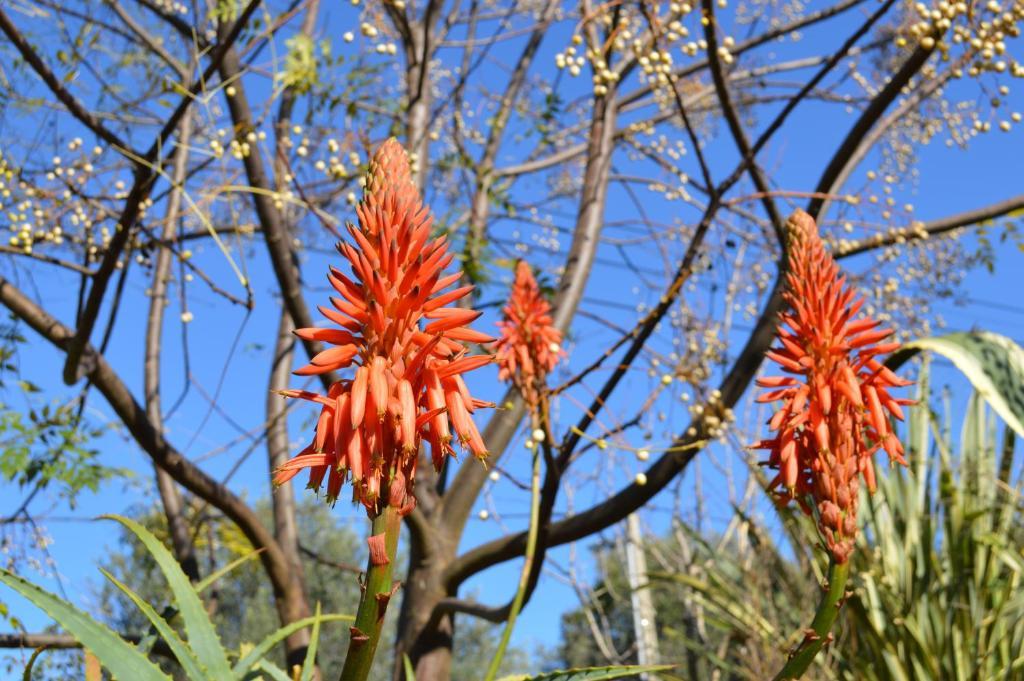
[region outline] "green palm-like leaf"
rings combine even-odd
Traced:
[[[666,671],[673,669],[674,665],[655,665],[637,666],[616,666],[581,668],[555,671],[533,676],[527,675],[514,675],[501,678],[499,681],[606,681],[638,675],[642,673],[650,673]]]
[[[133,646],[122,639],[114,632],[85,613],[45,590],[0,567],[0,581],[16,591],[52,617],[99,660],[116,678],[137,681],[171,681],[170,677],[165,674]]]
[[[199,597],[178,563],[165,546],[150,532],[137,522],[123,516],[106,515],[102,517],[114,520],[122,524],[140,539],[164,574],[173,595],[184,624],[185,630],[190,648],[204,668],[208,677],[218,679],[229,679],[233,675],[223,647],[212,623]]]
[[[864,526],[855,560],[855,595],[846,606],[846,628],[856,641],[840,658],[851,678],[884,681],[919,678],[966,679],[1004,679],[1024,653],[1024,596],[1019,595],[1024,569],[1021,553],[1021,526],[1014,519],[1021,494],[1020,483],[1011,485],[1014,432],[1008,421],[999,455],[995,418],[984,406],[991,403],[994,412],[1000,396],[983,395],[981,389],[972,396],[963,415],[959,439],[951,434],[952,410],[946,396],[942,421],[928,408],[928,363],[923,364],[919,380],[918,405],[911,409],[908,420],[909,469],[896,468],[880,478],[876,495],[861,497]],[[1002,395],[1004,404],[1013,404],[1012,392]]]

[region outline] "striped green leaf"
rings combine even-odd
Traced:
[[[1007,337],[989,332],[960,332],[938,337],[923,338],[906,344],[886,362],[891,366],[898,366],[920,351],[931,351],[946,357],[966,376],[980,395],[1018,435],[1024,437],[1024,349]]]

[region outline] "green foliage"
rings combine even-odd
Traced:
[[[65,601],[8,571],[0,568],[0,582],[16,591],[56,620],[99,658],[104,665],[117,677],[142,681],[169,681],[170,677],[165,674],[142,653],[107,627]]]
[[[299,677],[301,681],[311,681],[321,621],[351,621],[353,617],[345,615],[321,615],[318,604],[316,615],[273,633],[239,658],[233,667],[228,659],[236,654],[223,647],[198,592],[159,539],[137,522],[118,516],[107,516],[120,523],[136,536],[162,571],[177,606],[158,613],[152,605],[106,571],[102,571],[118,590],[127,596],[151,625],[153,633],[165,642],[179,665],[180,671],[191,681],[207,681],[211,678],[242,681],[254,678],[250,672],[256,668],[274,677],[288,679],[288,674],[263,657],[290,633],[302,627],[313,626],[312,639]],[[172,678],[146,656],[154,636],[136,646],[123,639],[111,629],[70,604],[8,571],[0,569],[0,580],[49,614],[87,649],[117,678],[144,681],[166,681]],[[180,618],[186,637],[182,637],[174,627],[174,622]]]
[[[1020,436],[1024,438],[1024,350],[1010,339],[995,333],[986,332],[951,333],[944,336],[921,339],[905,344],[888,364],[898,366],[902,361],[920,351],[931,351],[946,357],[968,378],[978,393]]]
[[[910,469],[896,469],[880,481],[878,493],[862,500],[864,530],[854,561],[854,594],[846,607],[842,650],[837,658],[843,679],[976,679],[1017,678],[1024,667],[1024,597],[1019,590],[1024,577],[1024,531],[1019,520],[1021,485],[1011,483],[1014,435],[1008,427],[999,446],[995,425],[979,396],[975,394],[964,417],[958,443],[950,434],[950,416],[943,423],[924,405],[913,410],[909,422]]]
[[[540,135],[542,147],[548,147],[553,145],[552,133],[557,129],[557,122],[564,111],[564,103],[556,91],[550,91],[545,94],[544,103],[540,115],[536,118],[535,131]]]
[[[177,609],[183,620],[185,632],[198,665],[219,678],[228,678],[230,673],[227,657],[212,623],[205,610],[202,602],[172,554],[157,538],[136,522],[130,519],[118,516],[107,516],[120,523],[133,533],[144,546],[159,566],[171,590]],[[154,623],[151,617],[147,613],[147,619]]]
[[[44,489],[54,485],[59,493],[73,508],[78,494],[84,490],[95,492],[104,480],[127,473],[123,470],[104,466],[95,462],[98,451],[86,445],[103,431],[84,427],[79,421],[75,404],[44,404],[38,407],[30,407],[24,412],[8,408],[6,404],[0,402],[0,477],[24,487]],[[34,391],[34,387],[24,381],[19,381],[26,396]]]
[[[18,395],[25,404],[23,409],[15,408],[0,398],[0,478],[35,492],[54,487],[58,495],[73,507],[78,494],[84,490],[95,491],[104,480],[120,475],[127,475],[126,471],[101,465],[96,462],[98,451],[87,444],[104,433],[102,429],[89,427],[80,416],[78,399],[68,403],[39,403],[41,389],[29,380],[20,377],[17,363],[18,347],[26,341],[15,325],[2,325],[0,329],[0,389],[9,396]]]
[[[283,668],[286,661],[281,641],[299,627],[280,627],[272,590],[250,544],[233,523],[206,509],[190,505],[188,521],[195,535],[195,550],[205,574],[214,575],[217,567],[242,562],[208,587],[200,582],[205,603],[224,648],[239,651],[250,667],[262,658],[275,667]],[[310,604],[319,603],[325,612],[354,612],[358,604],[359,588],[356,573],[337,569],[336,565],[362,566],[366,553],[357,535],[338,520],[329,507],[309,496],[298,501],[296,517],[301,546],[318,557],[304,556],[304,578]],[[133,586],[142,598],[153,604],[166,601],[167,585],[153,556],[135,541],[127,530],[122,537],[121,550],[112,551],[104,566],[107,571]],[[100,587],[95,599],[105,607],[103,614],[119,631],[134,632],[147,629],[150,624],[121,592],[108,583]],[[323,669],[340,669],[348,641],[347,627],[331,626],[322,629],[318,657]],[[166,545],[170,544],[163,514],[153,509],[136,516],[136,521]],[[269,503],[261,501],[254,506],[267,525],[273,524]],[[383,679],[391,663],[382,654],[375,669]]]
[[[310,620],[280,629],[272,591],[248,541],[238,533],[234,525],[207,510],[195,509],[189,524],[196,528],[196,552],[204,563],[232,568],[209,587],[205,583],[217,574],[213,570],[195,588],[201,592],[224,647],[241,653],[236,666],[257,666],[268,679],[274,678],[271,669],[284,667],[285,659],[281,642],[294,630],[312,624]],[[358,575],[342,566],[351,566],[358,570],[365,564],[365,545],[349,526],[322,502],[308,496],[298,500],[297,516],[300,544],[304,551],[304,578],[310,603],[320,603],[325,612],[353,612],[359,603]],[[121,550],[112,551],[104,569],[131,585],[141,597],[151,603],[166,602],[167,586],[153,557],[126,530]],[[452,674],[453,681],[478,681],[496,647],[496,628],[488,622],[466,618],[459,620]],[[119,631],[132,632],[144,631],[152,625],[121,591],[109,582],[103,585],[94,599],[104,606],[103,616]],[[321,668],[333,672],[341,669],[349,637],[347,627],[331,626],[322,628],[317,656]],[[389,678],[392,661],[387,652],[391,650],[399,607],[389,608],[381,650],[375,661],[371,678]],[[162,513],[154,510],[136,517],[137,522],[166,544],[170,544]],[[530,668],[527,654],[514,647],[506,656],[503,674]],[[259,502],[255,508],[268,524],[272,521],[268,503]],[[266,668],[260,667],[260,659],[267,661]]]
[[[869,497],[863,487],[859,515],[862,525],[851,567],[850,590],[827,654],[818,657],[804,678],[879,681],[1018,678],[1024,669],[1024,528],[1021,523],[1022,482],[1013,478],[1015,429],[1007,425],[999,438],[998,422],[985,403],[1014,418],[1017,392],[1024,381],[1018,370],[1020,348],[990,334],[958,334],[912,344],[914,348],[943,350],[978,388],[962,417],[953,418],[948,396],[944,416],[940,417],[929,407],[929,369],[924,365],[918,378],[918,405],[909,408],[906,441],[909,465],[878,474],[878,491]],[[649,561],[662,567],[649,575],[656,605],[662,659],[680,662],[688,678],[769,679],[780,667],[786,653],[801,639],[818,596],[823,562],[813,549],[817,542],[815,528],[806,516],[779,509],[789,547],[776,547],[768,538],[767,529],[738,510],[723,537],[711,539],[679,524],[672,537],[648,542]],[[628,591],[614,559],[603,583],[597,586],[598,608],[616,651],[632,644]],[[579,611],[564,619],[566,662],[592,638]]]
[[[297,33],[286,41],[288,52],[285,59],[284,69],[279,75],[281,82],[287,87],[294,88],[297,93],[302,94],[311,90],[317,83],[317,61],[315,51],[315,45],[313,39],[303,33]]]
[[[768,678],[784,664],[786,651],[799,640],[788,636],[807,623],[799,621],[805,604],[816,602],[817,588],[793,561],[786,559],[763,530],[737,512],[735,521],[723,535],[709,537],[678,521],[670,535],[661,539],[650,538],[644,545],[648,557],[650,588],[654,602],[661,660],[678,663],[686,678],[701,679],[724,673],[723,678],[753,681]],[[625,563],[610,552],[602,557],[606,581],[595,590],[593,617],[606,623],[608,647],[616,651],[631,651],[635,642],[628,584],[621,565]],[[571,649],[563,648],[564,663],[578,665],[581,651],[590,664],[602,659],[592,645],[593,627],[580,627],[583,616],[577,611],[563,620],[563,631],[567,634],[566,623],[576,620],[576,636],[566,636],[566,643],[575,640]],[[636,661],[631,653],[625,660]]]
[[[212,21],[226,24],[235,21],[241,13],[242,5],[241,0],[216,0],[216,2],[210,11],[210,16]]]

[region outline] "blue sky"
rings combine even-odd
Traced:
[[[192,374],[199,379],[180,409],[168,423],[168,437],[189,456],[199,456],[243,435],[234,426],[210,410],[200,393],[217,391],[217,400],[246,431],[261,423],[271,344],[277,323],[277,302],[269,295],[274,285],[265,254],[258,241],[234,254],[245,261],[257,294],[257,307],[249,317],[239,308],[226,308],[198,283],[190,284],[190,309],[195,315],[187,330]],[[927,220],[982,206],[1021,192],[1021,136],[1017,128],[1011,133],[992,132],[974,139],[968,152],[934,143],[921,150],[916,186],[899,189],[898,203],[914,203],[916,218]],[[54,541],[49,550],[70,599],[89,608],[90,586],[101,578],[94,568],[116,539],[111,523],[88,520],[99,513],[120,512],[154,502],[148,461],[131,442],[111,432],[98,442],[105,464],[128,467],[138,474],[129,482],[111,482],[96,495],[84,495],[75,510],[56,509],[45,527]],[[935,311],[943,316],[951,330],[983,328],[1024,341],[1024,304],[1018,300],[1024,269],[1024,256],[1012,241],[998,247],[996,271],[972,270],[963,284],[971,303],[963,307],[936,300]],[[837,106],[812,102],[800,108],[760,160],[773,171],[779,188],[803,192],[813,189],[823,164],[855,118],[837,112]],[[578,605],[574,592],[560,580],[547,576],[521,617],[513,641],[528,649],[552,645],[559,637],[559,613]],[[141,395],[142,337],[147,300],[141,295],[143,280],[133,279],[108,354],[136,395]],[[21,354],[22,376],[46,388],[48,397],[71,394],[58,383],[63,356],[33,336]],[[628,306],[655,301],[657,290],[634,292],[618,268],[599,264],[586,295]],[[163,402],[170,405],[190,378],[181,374],[180,310],[175,302],[168,310]],[[63,320],[72,319],[76,278],[48,269],[35,280],[40,302]],[[512,594],[519,564],[509,563],[471,580],[463,589],[490,603],[505,602]],[[613,335],[599,326],[582,322],[576,331],[569,369],[587,365]],[[266,492],[265,451],[260,443],[232,479],[232,486],[253,498]],[[523,526],[527,496],[505,482],[498,482],[492,496],[514,530]],[[705,147],[714,171],[728,172],[736,161],[735,149],[723,128]],[[705,492],[712,521],[726,517],[724,482],[705,466]],[[217,281],[231,283],[231,271],[215,247],[196,246],[196,258]],[[204,468],[216,477],[226,474],[249,444],[244,441],[204,462]],[[470,547],[500,534],[496,521],[472,519],[463,546]],[[45,626],[47,617],[5,592],[29,631]],[[548,65],[566,44],[568,33],[563,27],[546,40],[539,63]],[[304,276],[311,285],[320,286],[328,258],[309,252]],[[606,216],[609,222],[632,216],[633,208],[620,191],[612,194]],[[313,413],[299,404],[289,424],[296,444],[303,438]],[[832,31],[851,31],[849,22],[837,19],[809,37],[811,47],[834,40]],[[526,453],[518,441],[503,462],[513,474],[525,479]],[[654,530],[665,526],[669,496],[666,492],[644,518]],[[481,395],[497,397],[491,368],[479,371],[470,384]],[[651,380],[640,372],[621,387],[624,397],[647,395]],[[617,486],[627,482],[639,465],[626,456],[611,467]],[[97,393],[90,398],[90,416],[96,424],[110,421],[112,413]],[[334,512],[357,528],[365,525],[365,513],[341,502]],[[589,308],[626,327],[636,319],[632,311],[608,308]],[[572,502],[579,509],[608,493],[597,486],[582,491]],[[665,430],[684,425],[685,412],[673,400]],[[855,173],[848,192],[867,183],[865,173],[878,159],[871,159]],[[350,23],[349,9],[332,9],[331,29]],[[568,100],[584,91],[585,80],[566,83],[563,97]],[[797,49],[788,45],[759,52],[766,61]],[[843,263],[854,273],[872,264],[867,255]],[[735,452],[715,447],[715,457],[742,466]],[[583,468],[607,464],[595,450],[580,463]],[[664,202],[657,204],[655,218],[669,220],[676,217]],[[568,546],[549,553],[555,563],[568,564]],[[1024,110],[1024,97],[1013,91],[1006,107]],[[601,259],[613,263],[621,256],[610,247],[602,247]],[[32,507],[37,514],[50,508],[53,499],[40,498]],[[511,239],[515,224],[500,224],[495,233]],[[574,421],[575,409],[566,404],[561,428]],[[538,264],[551,265],[558,257],[538,251]],[[493,328],[493,309],[479,322],[479,329]],[[3,496],[18,499],[18,489],[5,484]],[[683,480],[684,488],[693,484],[692,468]],[[68,137],[75,132],[65,127],[57,132]],[[581,547],[582,566],[587,569],[586,551]],[[315,303],[319,294],[309,293],[307,301]],[[769,108],[758,120],[769,119]],[[52,577],[42,581],[55,587]]]

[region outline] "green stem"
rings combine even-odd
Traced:
[[[540,442],[533,447],[530,521],[525,552],[525,561],[520,576],[517,591],[512,603],[510,612],[497,649],[492,659],[484,681],[491,681],[495,678],[507,647],[526,593],[535,555],[539,526],[540,488]]]
[[[350,643],[341,676],[341,681],[365,681],[368,677],[380,638],[385,614],[392,592],[392,577],[395,557],[401,525],[401,519],[396,508],[387,505],[380,514],[372,520],[371,537],[383,535],[386,561],[376,560],[373,550],[369,559],[365,585],[351,634]]]
[[[774,681],[787,681],[797,679],[806,671],[817,654],[829,640],[830,631],[837,617],[844,600],[846,583],[849,573],[849,561],[838,565],[834,560],[830,560],[829,568],[826,578],[826,588],[810,628],[813,634],[809,631],[803,641],[791,655],[781,671],[774,677]]]

